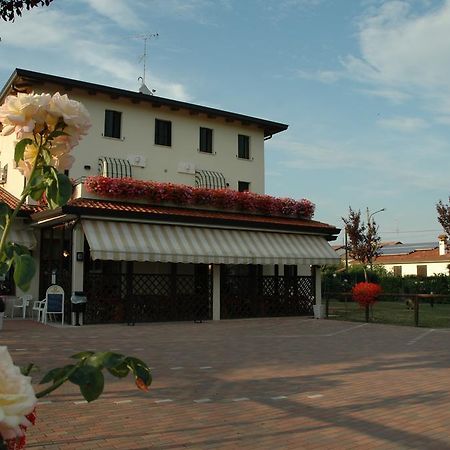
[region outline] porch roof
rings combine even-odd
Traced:
[[[82,220],[82,225],[90,247],[91,257],[95,259],[141,261],[218,264],[296,264],[319,265],[336,263],[339,259],[323,236],[265,231],[253,231],[238,229],[212,228],[208,227],[125,222],[100,220]]]
[[[46,210],[33,215],[32,219],[35,221],[46,220],[66,214],[86,218],[95,217],[121,219],[140,221],[149,221],[168,222],[176,224],[185,224],[239,227],[255,229],[290,231],[322,235],[327,240],[335,240],[340,229],[328,224],[313,220],[288,217],[267,216],[240,212],[208,210],[122,202],[105,200],[79,198],[71,201],[66,205],[55,210]]]

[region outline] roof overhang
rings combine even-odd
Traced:
[[[32,215],[32,219],[36,224],[46,226],[53,223],[72,220],[76,218],[96,218],[106,220],[116,220],[181,224],[228,227],[247,229],[292,232],[298,232],[309,234],[321,235],[330,241],[335,240],[341,230],[333,226],[312,220],[281,217],[262,216],[253,214],[237,213],[226,211],[204,210],[189,208],[182,208],[108,201],[89,199],[77,199],[62,207],[52,210],[46,210]]]
[[[39,83],[51,83],[62,87],[68,90],[76,88],[83,90],[90,94],[101,93],[109,95],[113,98],[126,98],[136,103],[141,102],[147,102],[156,107],[165,106],[170,108],[174,111],[179,110],[186,110],[193,114],[205,114],[211,118],[215,118],[220,117],[228,121],[236,121],[240,122],[244,125],[254,125],[264,130],[264,136],[269,137],[275,134],[286,130],[289,125],[259,118],[235,113],[218,109],[151,95],[116,88],[47,74],[16,68],[1,91],[0,94],[0,103],[3,103],[4,98],[10,94],[20,92],[27,92],[32,90],[34,84]]]

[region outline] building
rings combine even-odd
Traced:
[[[450,261],[450,255],[447,250],[447,236],[440,236],[438,242],[434,243],[399,244],[381,247],[380,254],[376,259],[375,264],[381,265],[397,276],[414,275],[424,277],[442,274],[449,275]]]
[[[242,192],[241,198],[264,193],[264,141],[288,128],[285,124],[188,103],[20,69],[16,69],[1,92],[0,101],[14,92],[59,92],[83,103],[90,113],[93,125],[89,134],[74,151],[75,163],[68,174],[76,186],[73,199],[65,206],[56,210],[47,210],[30,200],[21,213],[23,221],[15,230],[16,236],[31,248],[39,268],[31,289],[35,297],[42,297],[47,287],[55,281],[64,287],[66,293],[83,290],[89,296],[87,318],[89,322],[122,321],[131,311],[142,320],[180,320],[309,314],[315,301],[320,305],[320,265],[336,262],[336,257],[327,241],[335,239],[339,229],[312,219],[307,215],[273,215],[236,209],[228,203],[219,208],[210,205],[162,204],[124,196],[109,197],[90,188],[93,184],[120,180],[131,185],[148,180],[161,183],[168,182],[213,190],[216,196]],[[0,137],[2,199],[12,206],[21,192],[25,181],[13,162],[14,136]]]

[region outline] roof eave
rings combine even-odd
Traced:
[[[67,220],[72,220],[76,217],[104,217],[154,221],[160,221],[178,223],[196,223],[204,225],[211,225],[234,226],[247,228],[277,230],[280,231],[294,231],[322,235],[329,241],[334,241],[341,230],[332,226],[298,225],[280,224],[252,221],[251,223],[231,217],[226,219],[222,218],[203,217],[181,216],[176,214],[164,213],[147,213],[124,211],[111,211],[67,204],[60,208],[53,210],[49,210],[33,214],[31,219],[39,224],[45,223],[49,224],[57,218],[66,217]]]
[[[275,122],[263,119],[213,108],[180,101],[157,96],[152,96],[140,93],[78,80],[71,79],[43,73],[16,68],[2,90],[0,96],[0,103],[2,103],[5,96],[10,93],[14,85],[14,81],[23,78],[29,79],[31,81],[40,81],[53,83],[68,87],[74,87],[91,91],[95,91],[120,97],[124,97],[141,101],[147,101],[156,104],[169,106],[205,114],[212,116],[219,116],[225,118],[252,124],[259,126],[264,129],[264,136],[268,137],[288,129],[288,125],[283,123]]]

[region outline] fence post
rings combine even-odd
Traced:
[[[415,296],[414,297],[414,314],[415,326],[418,327],[419,325],[419,299],[417,295]]]

